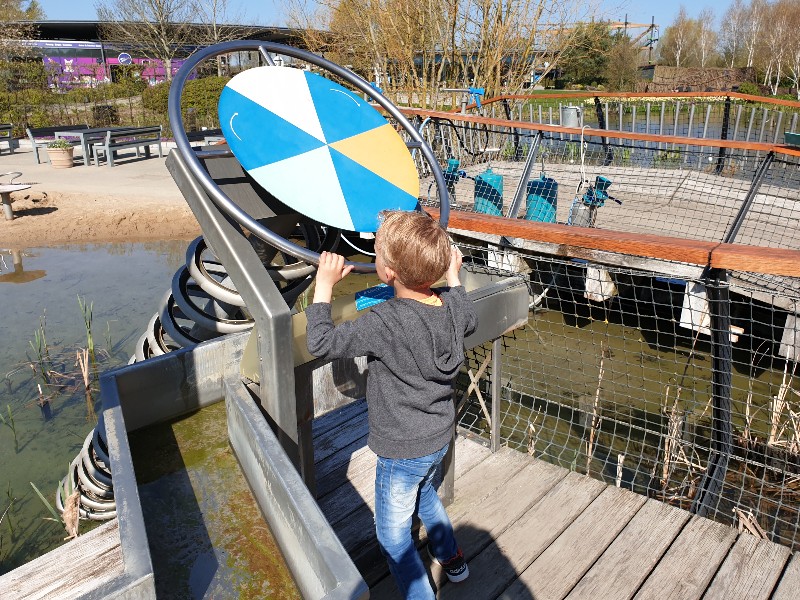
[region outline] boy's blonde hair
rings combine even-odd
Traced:
[[[441,278],[449,266],[451,254],[451,244],[447,233],[438,223],[425,213],[414,211],[384,211],[380,213],[381,224],[376,234],[376,241],[379,242],[381,255],[386,265],[396,272],[398,279],[408,288],[418,288],[431,285]]]

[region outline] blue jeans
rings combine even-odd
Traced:
[[[414,544],[411,533],[412,518],[417,512],[426,529],[429,543],[434,556],[447,560],[459,553],[451,523],[433,485],[433,480],[438,467],[447,451],[449,444],[435,453],[415,459],[393,459],[378,457],[376,471],[375,494],[375,516],[377,537],[381,551],[387,559],[390,570],[404,598],[411,600],[434,600],[435,596],[430,584],[426,570]]]

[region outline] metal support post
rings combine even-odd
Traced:
[[[491,385],[492,406],[491,407],[491,421],[490,448],[493,453],[500,449],[501,398],[502,394],[502,380],[501,376],[502,356],[502,338],[496,338],[492,343],[492,362]]]
[[[526,159],[512,203],[506,216],[510,219],[517,218],[519,211],[526,196],[527,188],[533,166],[542,136],[542,131],[537,131],[528,152]]]
[[[712,370],[712,431],[711,448],[706,469],[691,508],[691,512],[706,517],[718,504],[723,488],[732,445],[731,402],[732,372],[732,354],[729,286],[726,271],[713,269],[708,274],[706,281],[711,322]]]
[[[596,95],[594,98],[595,109],[598,121],[598,129],[607,129],[607,125],[602,105],[598,97]],[[609,146],[607,137],[603,137],[601,140],[605,155],[603,166],[609,166],[613,161],[613,152]]]
[[[754,175],[752,183],[738,212],[733,222],[723,238],[723,243],[733,243],[744,220],[751,207],[764,179],[765,175],[774,159],[774,151],[770,151],[760,164]]]
[[[730,120],[731,102],[731,98],[728,96],[725,101],[721,134],[720,140],[727,140]],[[723,169],[727,149],[723,145],[719,149],[715,173],[720,174]]]

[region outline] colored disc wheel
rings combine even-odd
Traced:
[[[377,230],[380,210],[413,210],[417,207],[419,188],[418,174],[406,144],[395,129],[364,99],[334,82],[310,72],[292,68],[265,66],[244,71],[229,81],[219,99],[220,124],[230,148],[245,170],[264,188],[289,207],[321,223],[349,231],[372,232]]]

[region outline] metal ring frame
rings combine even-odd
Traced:
[[[432,151],[420,134],[399,110],[366,81],[351,71],[310,52],[282,44],[271,42],[245,40],[221,43],[199,50],[190,57],[176,74],[171,85],[168,102],[168,113],[178,151],[182,154],[191,173],[210,196],[216,206],[234,220],[266,243],[291,256],[311,264],[318,265],[320,254],[296,244],[268,229],[233,202],[219,187],[201,165],[190,145],[183,124],[180,99],[186,82],[197,65],[204,60],[223,54],[247,50],[257,50],[269,65],[275,65],[270,53],[284,55],[304,61],[332,73],[351,84],[378,104],[400,124],[419,148],[430,167],[439,191],[440,205],[440,224],[446,228],[449,218],[449,206],[446,184],[442,171]],[[367,273],[376,271],[373,263],[348,262],[356,272]]]

